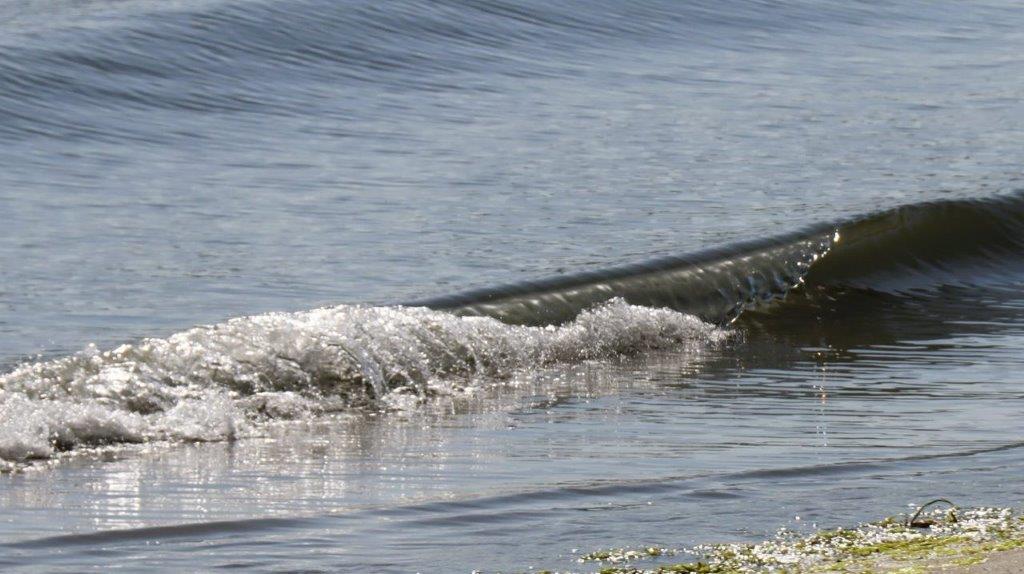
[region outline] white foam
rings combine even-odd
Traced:
[[[424,397],[428,388],[468,386],[554,363],[574,362],[671,346],[684,346],[695,353],[724,339],[727,333],[694,317],[667,310],[638,307],[616,300],[582,313],[576,320],[558,327],[511,326],[489,318],[463,318],[423,308],[339,306],[298,313],[275,313],[235,319],[221,324],[194,328],[163,339],[149,339],[100,353],[94,346],[70,357],[23,365],[0,377],[0,460],[25,461],[84,446],[159,440],[182,441],[215,441],[235,438],[268,418],[294,419],[358,405],[389,403],[384,399],[397,390],[404,396]]]

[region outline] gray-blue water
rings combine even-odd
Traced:
[[[593,568],[576,563],[573,550],[759,539],[781,527],[837,526],[884,516],[940,495],[967,505],[1019,505],[1024,495],[1024,270],[1024,182],[1024,11],[1014,2],[572,2],[142,1],[11,0],[0,8],[0,569],[69,572],[116,567],[157,571],[487,572]],[[687,308],[647,308],[634,289],[558,325],[513,326],[492,319],[392,306],[403,301],[450,301],[452,293],[540,279],[682,255],[705,266],[686,270],[689,282],[728,269],[730,284],[705,283],[748,310],[732,323]],[[786,300],[750,309],[772,279],[786,284]],[[782,256],[758,243],[778,236],[808,240]],[[804,284],[779,271],[806,261]],[[582,275],[598,290],[610,274]]]

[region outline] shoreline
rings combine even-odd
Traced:
[[[958,574],[1016,574],[1020,572],[1024,572],[1024,549],[1019,548],[1011,550],[1001,551],[994,552],[986,556],[983,561],[975,565],[955,567],[950,569],[938,570]]]
[[[1006,574],[1024,572],[1024,515],[1009,508],[983,508],[963,509],[954,507],[926,510],[939,501],[931,501],[912,516],[896,516],[846,529],[821,530],[809,535],[799,535],[783,530],[771,539],[752,544],[717,544],[695,547],[684,552],[698,557],[697,561],[671,563],[664,559],[681,551],[656,548],[627,549],[592,552],[577,560],[594,568],[586,571],[604,574],[752,574],[759,573],[816,574],[829,573],[860,574],[887,572],[903,574],[925,574],[935,572],[958,574]]]

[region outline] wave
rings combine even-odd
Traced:
[[[573,363],[666,347],[694,357],[728,340],[736,330],[722,327],[750,308],[771,308],[785,314],[788,294],[795,290],[809,296],[851,288],[895,295],[992,282],[1018,281],[1024,238],[1024,196],[1018,194],[982,200],[922,203],[772,238],[737,244],[696,254],[385,307],[343,305],[297,313],[270,313],[194,328],[163,339],[148,339],[104,352],[92,347],[70,357],[24,364],[0,377],[0,468],[53,457],[64,451],[114,444],[168,441],[224,440],[256,431],[266,420],[304,418],[356,408],[416,404],[437,393],[503,379],[547,365]]]
[[[910,205],[833,224],[818,225],[789,235],[737,244],[683,257],[669,257],[632,265],[410,302],[462,316],[492,316],[508,323],[537,325],[564,322],[588,307],[618,296],[633,305],[667,308],[694,315],[713,323],[729,323],[745,310],[781,300],[792,290],[803,285],[805,292],[850,288],[897,294],[932,290],[946,286],[962,286],[1013,280],[1013,270],[1020,267],[1024,253],[1024,193],[986,199],[938,201]]]
[[[1024,193],[1018,193],[982,199],[938,201],[909,205],[845,222],[837,226],[837,231],[843,239],[829,255],[811,268],[804,280],[814,288],[840,287],[856,288],[896,294],[917,291],[930,291],[947,286],[968,287],[987,284],[1015,282],[1024,257]]]
[[[0,377],[0,465],[53,457],[63,451],[112,444],[157,441],[204,441],[230,439],[253,430],[261,420],[302,418],[363,405],[403,405],[405,396],[422,399],[439,390],[507,378],[519,370],[599,358],[669,346],[696,353],[729,337],[726,332],[693,317],[669,310],[631,306],[617,299],[581,313],[575,320],[559,327],[529,327],[509,325],[491,318],[464,318],[424,308],[340,306],[297,313],[276,313],[235,319],[218,325],[199,327],[162,339],[150,339],[103,352],[93,348],[63,359],[25,364]]]
[[[688,256],[666,258],[604,270],[517,284],[412,302],[407,305],[444,310],[460,316],[490,316],[512,324],[544,325],[570,320],[582,310],[618,296],[631,304],[651,307],[664,307],[696,315],[713,322],[723,322],[739,315],[744,309],[782,297],[790,290],[800,285],[813,263],[829,252],[838,237],[831,228],[819,228],[806,233],[741,244]]]

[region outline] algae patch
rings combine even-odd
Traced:
[[[847,529],[824,530],[805,537],[783,529],[771,539],[755,544],[718,544],[699,546],[685,551],[699,558],[695,563],[653,564],[649,561],[661,562],[678,551],[657,547],[595,551],[579,557],[577,561],[583,564],[596,562],[599,574],[747,574],[762,573],[801,574],[894,572],[904,574],[917,574],[947,566],[967,566],[983,562],[993,553],[1024,547],[1024,517],[1007,508],[978,508],[962,510],[955,508],[945,510],[919,511],[911,518],[893,517]]]

